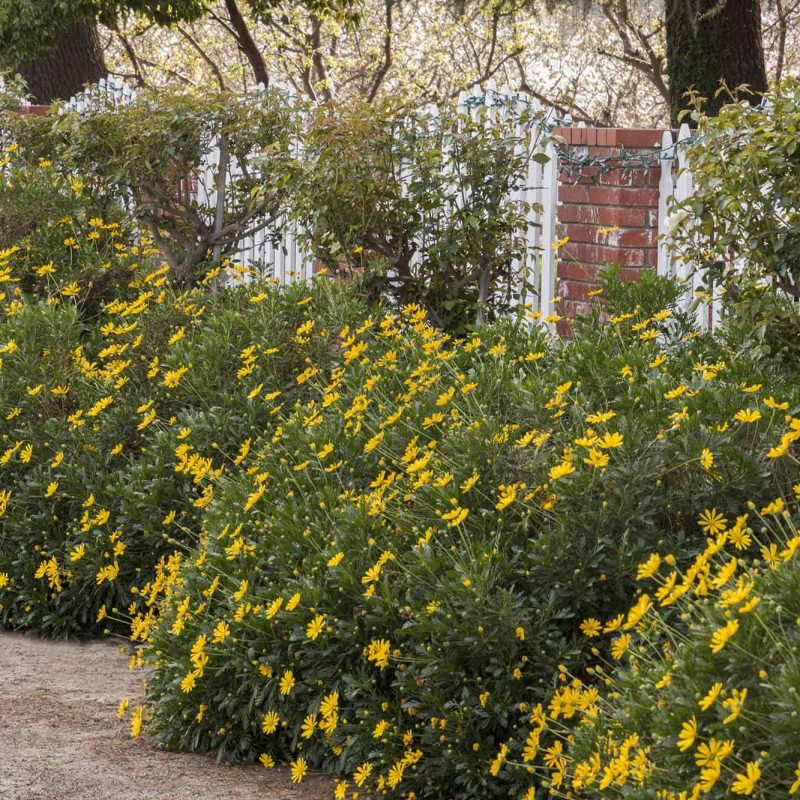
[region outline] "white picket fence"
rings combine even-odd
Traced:
[[[254,275],[273,280],[282,285],[310,280],[314,270],[314,259],[302,245],[302,233],[295,222],[284,216],[276,220],[273,224],[239,240],[227,257],[232,265],[229,273],[231,282],[248,282]],[[235,157],[227,157],[224,143],[217,138],[205,154],[191,182],[193,198],[197,204],[215,219],[225,214],[225,197],[219,197],[220,175],[220,164],[226,164],[226,172],[223,182],[226,186],[243,177],[245,165],[240,164]],[[259,83],[252,93],[255,98],[266,89]],[[295,156],[300,156],[301,142],[295,141]]]
[[[485,90],[476,86],[470,93],[462,92],[458,100],[458,111],[475,119],[482,105],[494,118],[507,120],[519,147],[528,148],[530,157],[542,152],[549,157],[545,164],[530,158],[527,181],[513,192],[512,199],[527,208],[525,227],[527,246],[524,253],[512,263],[510,272],[515,285],[506,288],[517,298],[514,304],[548,317],[554,310],[557,264],[556,240],[559,179],[557,150],[544,134],[556,123],[555,113],[524,93],[511,91],[506,85],[497,90],[491,81]],[[683,261],[673,253],[670,244],[671,233],[679,220],[673,209],[692,195],[693,181],[683,144],[692,137],[688,126],[683,124],[675,139],[670,131],[664,131],[660,155],[661,168],[658,216],[658,274],[674,276],[684,282],[686,287],[681,303],[696,315],[698,326],[713,327],[719,319],[720,301],[718,296],[711,300],[697,299],[697,291],[702,285],[702,277],[692,264]],[[278,221],[273,230],[264,229],[239,241],[229,254],[234,280],[247,280],[249,274],[258,274],[282,284],[308,280],[314,272],[314,260],[303,248],[303,232],[285,219]],[[218,197],[220,182],[220,163],[227,163],[226,184],[242,175],[242,165],[223,156],[221,142],[213,143],[189,181],[193,199],[211,222],[225,211],[224,197]],[[70,99],[66,107],[80,114],[136,102],[136,92],[122,80],[110,76]],[[412,267],[425,259],[425,242],[412,261]],[[426,111],[433,125],[438,117],[438,109],[432,105]],[[299,156],[301,143],[296,142]]]
[[[87,87],[64,104],[62,108],[77,112],[90,112],[94,110],[106,110],[110,107],[132,104],[136,98],[136,90],[125,81],[109,74],[105,79],[100,79],[97,84]]]
[[[544,152],[549,160],[543,164],[530,158],[526,183],[513,191],[511,199],[527,209],[524,233],[527,243],[524,253],[511,263],[512,287],[507,287],[521,311],[535,311],[546,317],[553,312],[556,282],[556,252],[553,246],[555,241],[558,188],[557,157],[552,144],[545,144],[545,131],[548,119],[554,119],[554,112],[546,110],[534,99],[521,92],[512,92],[506,85],[498,90],[491,81],[483,91],[479,86],[469,93],[463,91],[458,101],[458,111],[475,119],[481,106],[486,106],[495,120],[507,120],[510,131],[518,142],[518,148],[528,147],[530,156]],[[228,255],[234,280],[247,280],[249,274],[258,274],[282,284],[308,280],[314,272],[314,260],[302,247],[303,236],[296,223],[283,220],[239,241]],[[242,165],[224,155],[224,144],[215,140],[189,181],[192,197],[211,224],[219,214],[224,214],[225,204],[218,196],[221,163],[227,163],[227,172],[222,183],[228,184],[242,175]],[[79,113],[86,113],[135,102],[137,93],[123,81],[110,76],[70,99],[64,107]],[[415,254],[411,267],[418,265],[425,259],[425,242]],[[432,125],[436,123],[438,109],[432,105],[427,111]],[[523,117],[522,111],[533,111]],[[298,155],[302,145],[297,141]]]

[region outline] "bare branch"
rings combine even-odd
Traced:
[[[117,25],[113,30],[118,39],[122,45],[128,58],[131,63],[133,69],[136,82],[140,87],[144,87],[146,84],[145,74],[140,60],[137,56],[130,40],[123,33]]]
[[[658,30],[647,32],[641,29],[630,17],[626,0],[610,0],[601,5],[604,15],[619,36],[623,50],[622,56],[600,48],[596,51],[601,55],[614,58],[633,67],[648,77],[663,98],[668,101],[670,96],[664,75],[666,63],[664,55],[655,50],[650,40]]]
[[[141,64],[157,69],[161,69],[167,74],[180,82],[185,86],[194,86],[195,84],[191,79],[173,69],[141,56],[138,56],[139,60]]]
[[[321,38],[322,20],[316,15],[311,16],[312,29],[308,40],[310,45],[312,61],[318,78],[317,84],[322,90],[323,95],[327,103],[332,103],[333,99],[333,93],[325,60],[321,47]]]

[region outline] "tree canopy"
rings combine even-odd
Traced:
[[[209,0],[95,0],[54,0],[44,3],[39,0],[0,0],[0,65],[7,69],[14,69],[24,62],[46,53],[55,46],[61,34],[73,24],[81,22],[99,22],[112,27],[116,24],[121,14],[129,12],[143,13],[159,25],[167,25],[180,21],[189,21],[197,19],[208,12],[211,4]]]
[[[397,96],[411,104],[446,103],[473,86],[492,80],[526,92],[576,120],[605,125],[660,125],[685,104],[684,91],[692,85],[712,101],[720,77],[733,86],[745,82],[758,91],[797,71],[800,60],[800,0],[759,5],[758,0],[704,0],[700,12],[693,0],[607,0],[591,3],[522,0],[457,4],[450,0],[244,0],[36,0],[0,0],[0,71],[21,72],[38,103],[71,96],[83,86],[110,72],[142,86],[163,84],[236,91],[262,82],[329,103]]]

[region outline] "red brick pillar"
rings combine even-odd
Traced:
[[[610,169],[602,170],[595,165],[577,169],[562,157],[559,162],[559,207],[557,213],[560,237],[568,236],[568,242],[558,251],[557,295],[562,298],[560,313],[569,318],[589,309],[591,302],[590,292],[595,287],[597,274],[606,264],[621,264],[623,278],[633,280],[642,268],[655,268],[657,261],[657,239],[660,166],[631,166],[625,169],[625,155],[653,154],[660,150],[663,131],[659,129],[558,128],[554,133],[563,138],[562,152],[578,157],[621,157],[606,163]]]

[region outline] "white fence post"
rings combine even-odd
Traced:
[[[676,258],[677,276],[686,286],[686,309],[694,304],[696,321],[699,327],[708,327],[708,303],[704,300],[700,300],[696,295],[696,290],[701,287],[702,279],[695,265],[681,257]],[[694,189],[693,176],[689,167],[684,143],[692,136],[688,126],[685,122],[679,129],[677,147],[677,160],[678,168],[673,201],[677,204],[681,204],[688,200],[693,194]],[[692,226],[692,221],[687,219],[684,224]]]
[[[673,137],[671,131],[665,130],[662,137],[662,154],[660,167],[661,171],[659,183],[657,275],[666,276],[671,273],[671,266],[669,250],[667,219],[670,201],[675,192],[674,173],[675,153],[670,151],[674,146]]]
[[[545,153],[549,158],[543,166],[542,179],[542,205],[541,266],[539,286],[540,298],[540,311],[543,319],[554,313],[554,304],[557,262],[557,254],[555,249],[558,196],[558,154],[552,141],[546,145]]]
[[[673,252],[671,238],[678,227],[693,228],[694,222],[686,212],[681,212],[681,217],[675,217],[676,209],[689,200],[694,192],[693,176],[687,159],[686,144],[691,138],[691,131],[685,122],[679,129],[677,140],[673,141],[672,132],[666,131],[661,142],[663,149],[659,187],[658,224],[658,274],[677,278],[685,288],[679,302],[682,309],[687,311],[694,306],[696,324],[702,328],[713,327],[719,320],[719,301],[716,297],[711,305],[704,297],[698,296],[697,292],[702,289],[702,276],[696,265],[689,262],[682,256]]]

